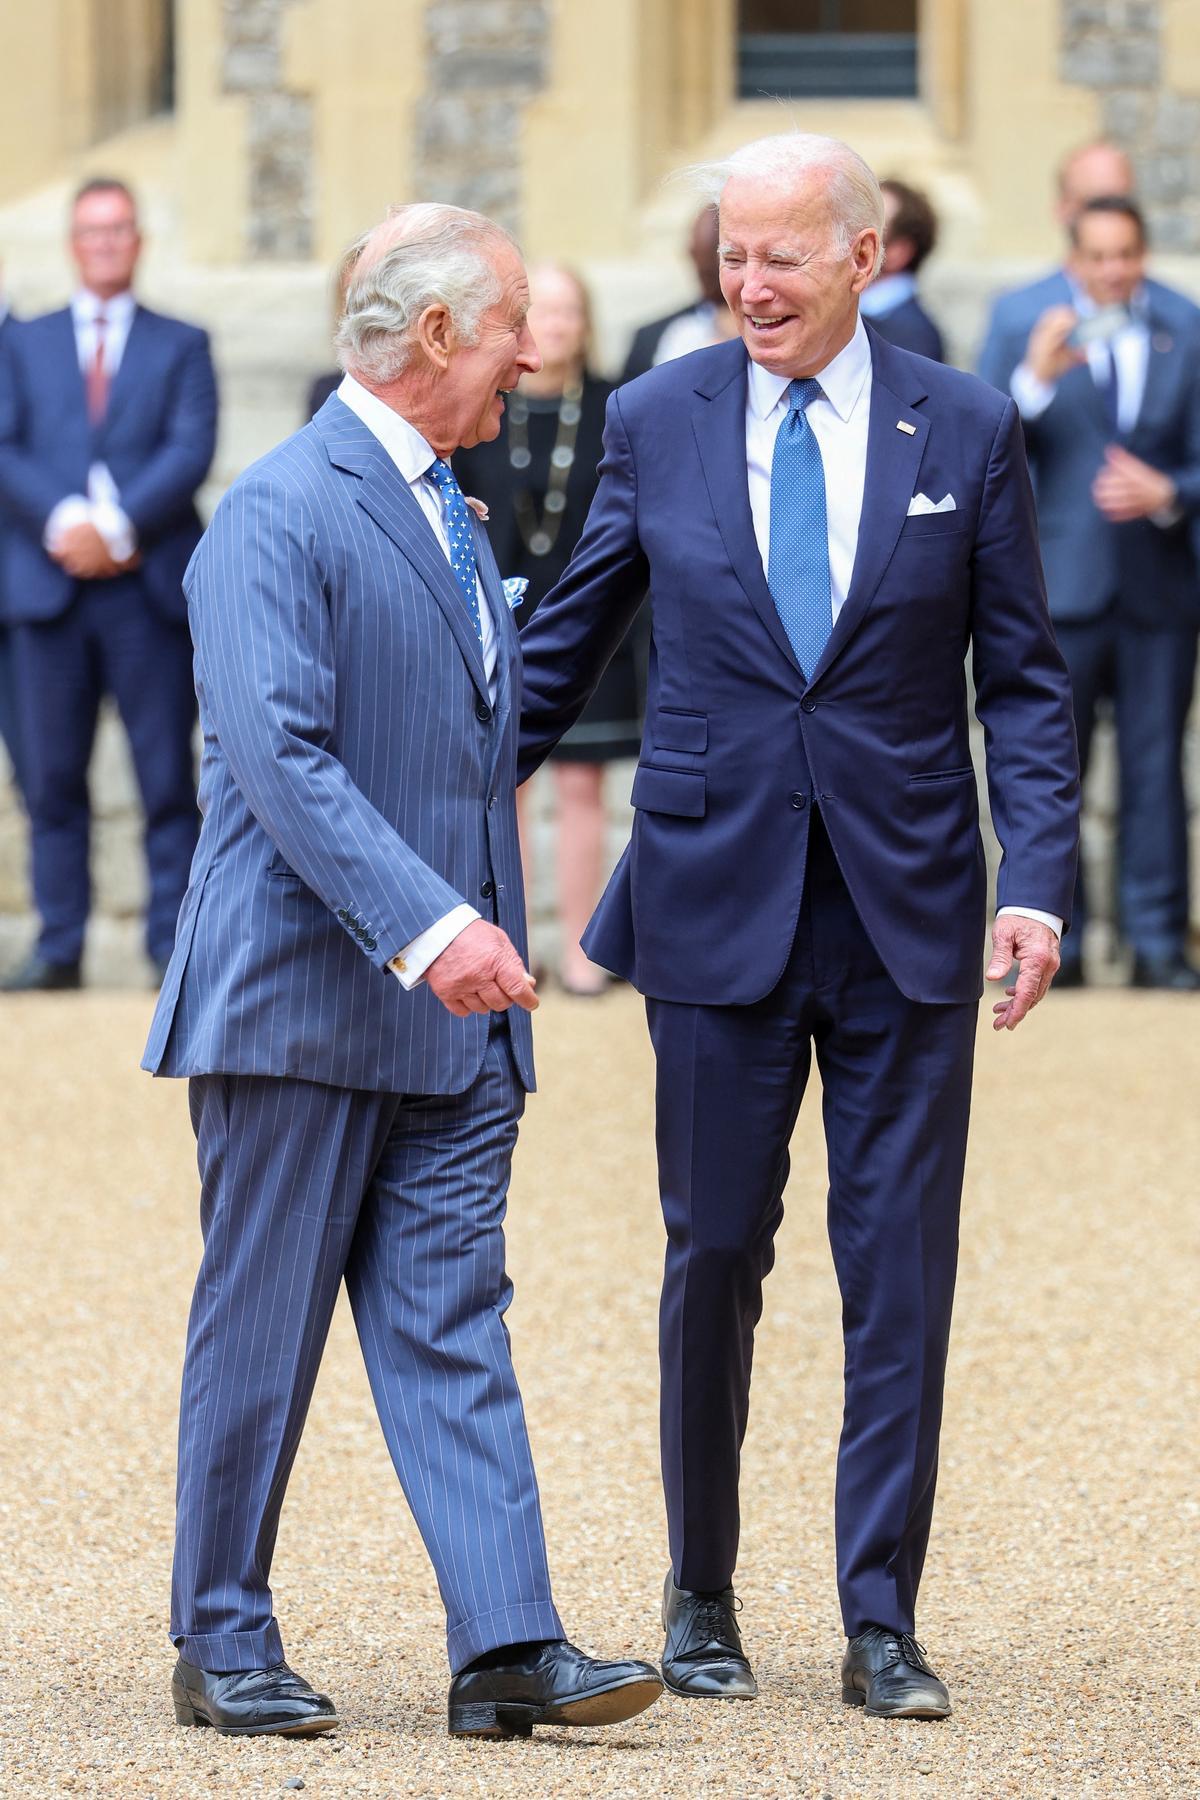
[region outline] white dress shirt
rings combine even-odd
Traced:
[[[723,340],[723,335],[717,328],[718,308],[711,302],[702,300],[665,327],[654,352],[653,365],[658,366],[702,348],[714,346]]]
[[[52,509],[43,531],[43,547],[52,552],[65,531],[80,523],[93,523],[115,561],[126,561],[137,548],[137,533],[121,507],[118,489],[106,464],[97,461],[89,468],[87,493],[66,497]],[[94,365],[97,347],[97,319],[102,311],[105,319],[103,364],[110,386],[117,375],[138,304],[130,290],[105,299],[83,288],[73,296],[70,307],[80,370],[86,382],[88,372]]]
[[[401,415],[347,373],[337,391],[339,397],[379,441],[405,481],[429,523],[450,565],[450,552],[440,492],[427,473],[437,454],[421,434]],[[481,916],[476,909],[465,902],[442,917],[404,948],[392,962],[392,971],[407,990],[419,984],[431,964],[466,927]],[[497,642],[495,622],[477,572],[476,583],[485,674],[493,704],[496,698]]]
[[[835,623],[847,598],[855,562],[864,495],[873,373],[870,343],[860,317],[851,340],[817,375],[823,394],[809,405],[805,414],[820,448],[825,477],[832,611]],[[751,360],[748,373],[746,419],[747,474],[752,520],[765,575],[769,567],[771,466],[776,436],[788,413],[786,393],[792,378],[770,372]],[[1005,906],[999,915],[1016,913],[1046,924],[1061,937],[1062,918],[1024,906]]]

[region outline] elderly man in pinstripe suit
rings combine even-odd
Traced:
[[[659,1697],[658,1672],[641,1662],[597,1662],[568,1644],[552,1600],[536,1481],[503,1316],[510,1299],[501,1232],[512,1147],[533,1071],[522,880],[513,801],[520,652],[495,562],[448,464],[452,451],[497,434],[505,390],[541,363],[526,322],[528,288],[517,246],[490,220],[449,206],[401,207],[362,242],[337,340],[347,378],[311,423],[244,474],[223,500],[186,576],[204,742],[201,840],[143,1066],[188,1080],[202,1184],[203,1258],[190,1319],[183,1383],[171,1635],[180,1653],[172,1687],[177,1720],[237,1734],[314,1733],[338,1723],[333,1703],[287,1667],[268,1580],[278,1521],[340,1281],[345,1278],[384,1434],[437,1575],[448,1618],[451,1732],[485,1736],[527,1735],[535,1723],[604,1724],[629,1718]]]

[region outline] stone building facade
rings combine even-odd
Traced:
[[[882,174],[895,173],[928,187],[943,218],[942,244],[925,280],[957,361],[970,364],[989,292],[1046,264],[1060,252],[1050,208],[1052,170],[1066,148],[1103,131],[1130,148],[1164,277],[1200,294],[1200,0],[910,0],[916,55],[915,92],[894,99],[738,97],[739,36],[755,3],[751,0],[338,0],[45,0],[37,7],[5,7],[0,22],[0,260],[20,311],[61,303],[69,283],[61,252],[62,214],[72,183],[103,168],[138,186],[150,231],[142,288],[151,302],[210,326],[222,384],[222,435],[207,504],[253,458],[297,425],[307,378],[329,361],[328,271],[346,244],[397,199],[442,198],[494,213],[519,234],[528,254],[572,260],[594,288],[600,364],[616,367],[634,324],[678,304],[690,287],[681,245],[695,194],[670,173],[789,123],[849,138]],[[98,933],[106,967],[140,977],[134,920],[142,899],[137,800],[123,742],[106,719],[95,766]],[[28,934],[22,818],[0,775],[0,965]],[[1089,853],[1102,864],[1111,843],[1111,782],[1102,757],[1088,824]],[[628,770],[613,776],[613,853],[627,828]]]

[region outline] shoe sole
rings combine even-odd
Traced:
[[[462,1704],[449,1710],[449,1731],[452,1736],[497,1738],[530,1737],[535,1725],[552,1725],[582,1727],[611,1725],[623,1722],[646,1710],[662,1695],[662,1682],[640,1679],[603,1690],[582,1695],[577,1699],[541,1706],[517,1702],[485,1701]]]
[[[733,1691],[719,1692],[699,1692],[695,1690],[674,1685],[664,1674],[664,1686],[673,1696],[689,1700],[750,1701],[758,1698],[758,1688],[756,1682],[751,1690],[740,1692]]]
[[[907,1718],[929,1721],[940,1721],[950,1716],[951,1708],[942,1709],[922,1708],[918,1707],[889,1709],[873,1708],[866,1704],[866,1696],[861,1690],[843,1688],[841,1697],[843,1704],[862,1708],[866,1716],[877,1718]]]
[[[225,1726],[217,1724],[189,1703],[176,1700],[174,1706],[177,1725],[188,1727],[211,1728],[220,1735],[241,1736],[275,1735],[293,1737],[315,1736],[337,1728],[340,1722],[337,1716],[324,1716],[312,1720],[280,1725]]]

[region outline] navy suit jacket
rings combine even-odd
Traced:
[[[490,1017],[452,1017],[425,984],[407,993],[388,968],[391,958],[465,898],[498,923],[525,956],[526,928],[514,795],[521,656],[517,636],[483,530],[473,521],[478,563],[498,632],[497,697],[490,701],[479,639],[442,546],[380,442],[335,395],[311,422],[242,475],[221,501],[186,577],[204,748],[200,784],[201,834],[143,1065],[163,1075],[234,1073],[289,1076],[340,1087],[416,1095],[465,1092],[484,1062]],[[516,1066],[527,1088],[534,1084],[529,1014],[515,1007],[509,1016]]]
[[[986,729],[991,805],[1003,851],[998,900],[1069,917],[1077,851],[1078,769],[1068,678],[1050,628],[1038,555],[1033,506],[1016,408],[975,378],[896,349],[870,332],[873,372],[864,506],[851,587],[824,653],[806,686],[768,589],[750,515],[745,448],[747,356],[740,342],[702,351],[657,369],[611,397],[600,486],[573,563],[526,629],[521,775],[528,775],[577,714],[648,586],[653,610],[653,647],[644,745],[633,788],[634,834],[584,940],[590,955],[659,1000],[748,1005],[777,984],[792,946],[803,889],[809,806],[817,801],[857,910],[898,987],[916,1002],[969,1002],[980,994],[987,883],[970,749],[965,655],[972,648],[978,711]],[[917,490],[936,501],[952,492],[956,511],[907,517]]]
[[[0,345],[0,505],[8,512],[10,525],[3,582],[11,622],[33,622],[55,618],[69,607],[79,584],[43,550],[42,539],[48,517],[59,500],[85,492],[91,463],[106,463],[119,490],[121,506],[138,532],[141,580],[151,600],[165,616],[184,622],[183,574],[202,530],[193,497],[209,470],[215,447],[217,395],[207,336],[201,329],[137,306],[104,418],[98,428],[90,425],[69,308],[12,327]]]
[[[1078,366],[1063,376],[1047,409],[1024,426],[1037,504],[1042,554],[1052,617],[1066,621],[1096,618],[1116,602],[1122,617],[1150,629],[1200,621],[1200,591],[1195,552],[1200,520],[1200,310],[1186,297],[1156,283],[1145,284],[1150,345],[1143,398],[1133,429],[1117,438],[1089,367]],[[1109,444],[1116,441],[1147,463],[1171,475],[1178,491],[1181,518],[1166,529],[1144,519],[1119,525],[1108,522],[1092,501],[1091,488]],[[1071,303],[1066,278],[1059,276],[997,304],[983,358],[989,379],[1005,393],[1025,352],[1030,331],[1047,306]]]
[[[870,325],[877,334],[896,346],[938,362],[945,361],[943,338],[938,326],[916,297],[911,297],[887,313],[871,316]]]

